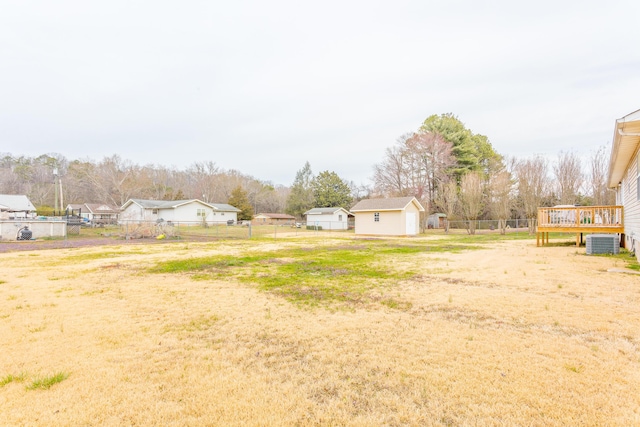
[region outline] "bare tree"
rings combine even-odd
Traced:
[[[549,185],[548,170],[548,161],[540,155],[536,157],[519,161],[515,169],[517,180],[518,193],[522,203],[525,216],[528,220],[529,233],[534,235],[536,226],[537,211],[541,204]]]
[[[420,200],[424,201],[427,206],[427,212],[431,212],[430,205],[434,202],[436,190],[441,183],[449,179],[448,171],[457,163],[452,153],[453,144],[447,141],[439,134],[431,132],[421,132],[413,135],[406,143],[406,148],[409,154],[410,174],[412,178],[411,185],[414,195]]]
[[[606,151],[607,147],[603,145],[591,156],[590,161],[590,175],[589,173],[591,194],[594,205],[613,205],[615,202],[615,193],[607,189],[607,177],[608,169]]]
[[[410,191],[407,162],[408,163],[406,145],[407,140],[411,138],[412,133],[407,133],[400,136],[396,141],[396,145],[385,150],[385,158],[382,163],[374,166],[374,175],[373,179],[375,188],[377,192],[391,196],[406,196],[410,195]]]
[[[437,133],[425,131],[417,133],[407,133],[398,138],[395,146],[386,150],[385,160],[374,168],[374,179],[375,189],[382,194],[392,196],[415,196],[426,208],[427,214],[432,211],[438,187],[449,178],[451,168],[457,163],[452,151],[453,145]],[[420,222],[424,229],[426,217]]]
[[[482,212],[483,208],[484,190],[483,192],[484,181],[479,172],[469,172],[463,176],[461,180],[459,201],[462,215],[467,222],[467,230],[469,234],[475,234],[476,226],[476,221]]]
[[[553,168],[555,179],[555,184],[560,205],[572,205],[577,202],[579,192],[584,180],[581,165],[580,158],[573,152],[566,152],[560,151],[557,162]]]
[[[446,216],[445,225],[445,232],[449,233],[449,220],[455,215],[458,203],[458,188],[455,179],[451,178],[450,180],[440,186],[436,195],[435,204]]]
[[[511,194],[512,192],[513,183],[511,175],[508,171],[504,170],[489,178],[491,211],[498,220],[498,227],[503,235],[506,233],[506,223],[511,214],[512,198]]]

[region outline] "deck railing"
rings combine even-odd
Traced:
[[[538,219],[536,237],[537,245],[549,243],[549,232],[576,233],[576,246],[581,244],[583,234],[592,233],[613,233],[624,234],[624,217],[623,206],[573,206],[571,207],[548,207],[538,208]]]
[[[623,206],[576,206],[574,207],[548,207],[538,208],[538,228],[578,229],[585,228],[591,229],[598,228],[606,229],[609,228],[620,229],[623,225]]]

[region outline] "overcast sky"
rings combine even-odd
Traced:
[[[637,29],[640,1],[345,1],[56,1],[0,0],[0,152],[31,156],[57,152],[70,159],[98,159],[115,154],[139,164],[154,164],[183,169],[197,161],[212,161],[224,169],[234,169],[275,184],[291,185],[297,171],[309,160],[314,174],[329,169],[348,181],[368,184],[374,165],[382,161],[385,150],[402,134],[416,129],[431,114],[454,113],[472,132],[486,135],[500,154],[521,157],[543,154],[555,157],[559,151],[574,151],[586,157],[611,140],[615,120],[640,108],[640,49]]]

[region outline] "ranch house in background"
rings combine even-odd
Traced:
[[[304,213],[306,220],[307,227],[311,226],[315,226],[324,230],[347,230],[349,227],[349,218],[354,216],[353,214],[345,209],[340,207],[327,207],[325,208],[313,208]]]
[[[237,214],[240,210],[228,204],[206,203],[197,199],[169,201],[155,200],[130,199],[122,206],[119,222],[138,221],[158,221],[162,220],[171,222],[197,225],[203,223],[212,224],[233,223],[237,223]]]
[[[36,215],[36,209],[26,195],[12,195],[0,194],[0,219],[34,218]]]
[[[420,213],[425,210],[415,197],[401,197],[397,198],[363,199],[350,209],[355,218],[355,234],[368,235],[403,236],[411,236],[419,234],[419,225]]]
[[[66,209],[71,213],[76,214],[80,211],[80,216],[86,221],[95,226],[97,225],[116,224],[120,213],[120,208],[118,207],[107,204],[91,203],[87,203],[83,204],[69,204]]]
[[[623,237],[620,241],[640,258],[639,244],[640,238],[640,116],[640,109],[615,121],[611,155],[610,159],[608,181],[608,187],[616,192],[616,203],[624,208]]]
[[[295,224],[295,217],[287,214],[273,213],[260,213],[253,216],[252,223],[256,225],[291,225]]]

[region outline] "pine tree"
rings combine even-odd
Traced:
[[[285,210],[287,214],[301,218],[306,211],[314,207],[314,199],[311,184],[313,177],[309,162],[307,161],[302,169],[297,172],[288,197]]]
[[[238,214],[238,220],[251,220],[255,211],[249,201],[248,196],[246,192],[239,184],[232,192],[228,200],[228,204],[237,208],[241,210]]]
[[[314,199],[314,207],[343,207],[348,209],[352,200],[350,187],[334,172],[324,171],[314,178],[311,183]]]

